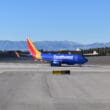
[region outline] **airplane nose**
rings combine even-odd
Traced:
[[[85,62],[88,62],[88,59],[86,58],[84,58]]]
[[[80,56],[79,58],[79,62],[82,64],[86,63],[87,61],[88,63],[88,59],[83,56]]]

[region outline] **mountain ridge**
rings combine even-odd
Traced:
[[[48,50],[58,50],[62,49],[69,50],[73,50],[79,48],[83,49],[94,48],[109,47],[110,47],[110,42],[104,43],[98,43],[84,44],[79,43],[72,41],[38,41],[34,42],[35,46],[39,49]],[[26,41],[16,41],[4,40],[0,40],[0,50],[28,50],[27,46]]]

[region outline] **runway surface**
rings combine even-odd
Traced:
[[[82,67],[72,66],[54,67],[50,67],[49,64],[44,64],[16,63],[0,63],[0,110],[110,110],[110,65],[85,65]],[[71,71],[71,75],[53,75],[52,72],[54,70],[59,70],[57,69],[64,70],[66,69]]]

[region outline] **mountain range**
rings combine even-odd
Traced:
[[[86,44],[82,44],[71,41],[37,41],[35,42],[34,42],[36,46],[38,49],[49,50],[57,50],[64,49],[73,50],[79,48],[83,49],[94,48],[106,47],[110,47],[110,42],[106,43],[98,43]],[[3,40],[5,41],[0,40],[0,50],[28,50],[27,47],[27,45],[25,41],[13,41]]]

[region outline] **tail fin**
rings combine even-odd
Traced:
[[[36,48],[30,38],[27,38],[27,45],[29,50],[33,57],[38,59],[42,59],[41,56],[41,52],[37,49]]]

